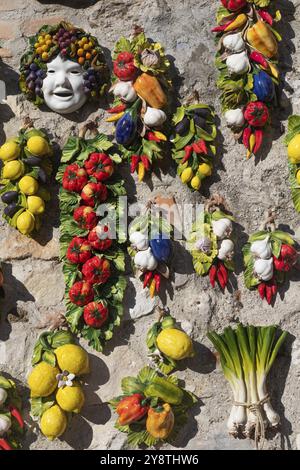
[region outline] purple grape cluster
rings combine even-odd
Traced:
[[[70,45],[71,43],[75,43],[77,39],[76,35],[75,34],[75,30],[71,29],[73,30],[68,31],[63,28],[60,28],[54,37],[55,40],[57,41],[62,55],[67,55],[67,49]]]
[[[98,80],[97,81],[98,76],[97,72],[91,67],[85,71],[83,75],[84,81],[84,90],[86,94],[90,95],[92,91],[96,89],[96,87]]]
[[[42,92],[43,79],[45,78],[46,74],[44,70],[40,69],[36,63],[31,63],[27,68],[26,72],[25,70],[26,82],[27,88],[31,91],[35,93],[36,96],[38,96],[42,97],[43,93]]]

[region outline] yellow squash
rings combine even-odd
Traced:
[[[268,58],[274,57],[277,53],[278,49],[278,45],[276,39],[274,35],[267,24],[266,25],[263,21],[259,21],[252,26],[252,27],[248,29],[247,34],[247,40],[250,45],[258,51]]]
[[[166,439],[170,434],[174,426],[174,415],[170,405],[168,403],[164,403],[161,411],[157,411],[152,408],[149,409],[147,418],[146,423],[146,428],[149,434],[153,437],[157,439]]]
[[[167,102],[166,96],[157,78],[146,73],[143,73],[138,77],[134,83],[134,88],[138,95],[146,101],[149,106],[155,108],[160,109],[166,106]]]

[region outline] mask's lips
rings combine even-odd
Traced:
[[[71,90],[67,89],[56,89],[52,94],[58,98],[63,99],[68,99],[72,97],[73,97],[73,92]]]

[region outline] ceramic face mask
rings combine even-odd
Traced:
[[[45,102],[52,111],[62,114],[72,113],[83,106],[87,99],[84,88],[83,68],[77,63],[67,59],[63,59],[59,54],[55,59],[47,64],[47,74],[43,81],[42,89]]]

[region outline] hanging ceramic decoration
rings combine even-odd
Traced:
[[[188,419],[187,412],[197,401],[195,395],[185,390],[178,385],[178,380],[176,376],[162,377],[159,373],[148,367],[144,367],[136,377],[127,377],[123,378],[121,384],[122,394],[109,402],[118,415],[115,427],[128,435],[127,441],[129,446],[134,447],[141,445],[145,445],[148,447],[167,442],[172,444],[178,433],[182,428]]]
[[[5,294],[3,286],[4,282],[4,278],[1,262],[0,263],[0,298],[4,298],[5,296]]]
[[[62,153],[61,164],[57,176],[57,181],[62,184],[59,195],[60,205],[60,243],[66,287],[65,301],[66,307],[66,319],[72,331],[88,340],[90,345],[96,350],[101,351],[104,343],[112,338],[114,328],[119,325],[123,310],[123,297],[126,286],[125,273],[125,253],[121,246],[125,239],[121,239],[121,233],[113,234],[117,225],[120,212],[118,197],[126,194],[123,182],[117,174],[115,162],[120,161],[120,157],[114,153],[114,146],[103,134],[97,134],[92,138],[86,140],[84,136],[89,124],[78,137],[69,137]],[[104,218],[105,210],[109,210],[112,219]]]
[[[215,122],[214,113],[210,107],[204,104],[193,104],[178,107],[173,119],[173,123],[175,127],[175,133],[171,139],[173,147],[172,152],[173,158],[177,164],[177,172],[181,179],[182,183],[187,184],[190,189],[196,191],[201,188],[202,182],[205,178],[211,176],[213,169],[213,162],[216,152],[216,148],[214,142],[217,132]]]
[[[300,212],[300,116],[294,115],[289,117],[288,124],[288,130],[287,134],[285,138],[285,144],[287,145],[287,149],[289,164],[289,176],[291,191],[292,198],[294,206],[297,212]]]
[[[5,83],[2,79],[1,81],[1,76],[0,79],[0,104],[4,104],[6,101],[6,88]],[[1,61],[1,56],[0,58],[0,63]],[[0,46],[0,50],[1,52],[1,48]]]
[[[217,33],[218,43],[218,51],[216,55],[216,65],[220,72],[217,85],[221,92],[221,103],[227,124],[232,130],[237,138],[242,137],[243,144],[247,149],[247,158],[259,151],[263,140],[263,131],[270,122],[270,111],[272,107],[277,105],[276,93],[279,82],[279,72],[277,67],[278,59],[278,43],[281,39],[280,35],[274,28],[274,23],[280,20],[281,16],[279,10],[272,16],[271,9],[275,2],[271,0],[221,0],[222,4],[217,13],[217,20],[218,26],[212,30]]]
[[[279,351],[287,335],[287,332],[280,332],[276,326],[256,326],[250,325],[244,326],[240,324],[234,329],[230,327],[225,328],[222,334],[212,331],[207,335],[219,354],[221,367],[232,389],[233,395],[233,403],[227,423],[228,432],[235,437],[254,437],[256,448],[262,449],[265,441],[265,430],[269,428],[276,429],[280,423],[280,415],[272,408],[271,399],[267,389],[267,377]],[[276,384],[274,383],[271,390],[276,390]]]
[[[0,450],[15,450],[21,448],[21,442],[24,432],[24,423],[21,412],[22,408],[22,402],[15,383],[10,379],[8,379],[0,375]]]
[[[157,160],[163,158],[165,149],[166,133],[168,117],[169,94],[171,86],[171,82],[168,73],[170,65],[161,44],[150,41],[139,28],[131,39],[121,38],[116,42],[113,58],[113,83],[112,90],[115,100],[112,108],[107,111],[113,115],[107,121],[116,123],[115,137],[124,159],[129,160],[131,173],[137,171],[139,181],[143,180],[145,173],[151,170]]]
[[[50,194],[47,188],[52,171],[52,164],[53,150],[49,138],[44,131],[30,127],[31,123],[29,119],[24,128],[20,130],[17,136],[9,139],[0,148],[0,158],[3,164],[1,172],[1,186],[0,193],[2,201],[5,205],[3,217],[11,226],[18,229],[20,233],[29,236],[35,231],[38,231],[42,222],[42,216],[45,211],[46,202],[50,200]]]
[[[194,269],[201,276],[209,275],[210,282],[213,288],[217,281],[221,289],[224,290],[228,283],[229,279],[229,272],[234,271],[234,264],[233,260],[234,252],[234,243],[232,239],[233,222],[234,218],[229,213],[224,198],[216,194],[207,203],[204,212],[197,215],[197,219],[192,226],[192,231],[187,245],[192,257]],[[225,212],[220,208],[224,208]]]
[[[85,402],[85,395],[82,387],[83,381],[82,376],[89,373],[89,357],[86,351],[80,346],[74,344],[74,336],[68,331],[61,330],[54,332],[46,332],[41,335],[34,348],[32,359],[32,364],[33,368],[28,377],[28,384],[30,391],[31,415],[36,421],[38,419],[41,431],[50,441],[63,435],[71,418],[73,413],[79,414]]]
[[[162,278],[169,279],[170,275],[170,267],[169,267],[172,251],[172,235],[173,231],[171,226],[160,216],[155,214],[155,208],[150,200],[150,202],[145,214],[138,217],[133,220],[130,226],[129,233],[129,238],[132,245],[127,249],[132,258],[134,269],[142,280],[144,288],[148,287],[151,298],[160,293]]]
[[[82,30],[66,22],[62,22],[56,26],[44,25],[37,34],[29,39],[30,46],[28,50],[21,58],[19,87],[27,98],[39,106],[44,103],[53,111],[60,114],[68,114],[79,110],[89,99],[98,100],[108,86],[109,74],[102,50],[96,38]]]
[[[269,305],[274,301],[278,290],[278,285],[284,282],[288,274],[296,264],[298,260],[298,253],[294,246],[296,241],[286,232],[277,229],[274,222],[275,218],[273,213],[269,212],[266,222],[262,225],[261,230],[251,235],[248,242],[243,248],[243,252],[245,269],[244,274],[245,284],[248,289],[257,289],[261,298],[266,299]]]
[[[187,358],[194,356],[193,344],[191,339],[176,323],[176,319],[169,315],[163,310],[159,308],[159,318],[148,331],[146,340],[149,351],[148,355],[155,369],[158,367],[163,374],[168,374],[174,370],[177,366],[177,362]]]

